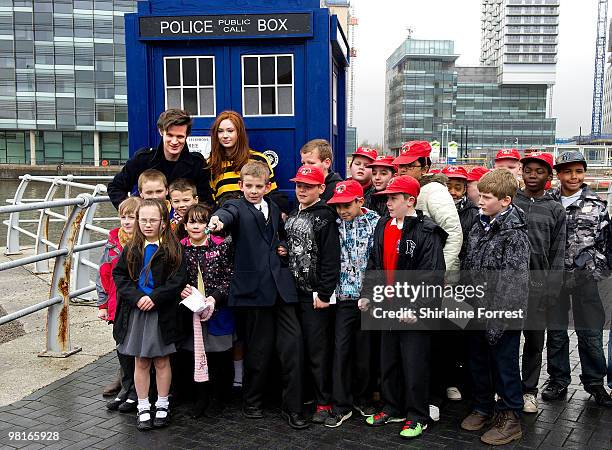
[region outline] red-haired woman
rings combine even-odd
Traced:
[[[218,206],[229,199],[239,198],[241,194],[238,183],[240,179],[240,170],[250,160],[261,161],[268,165],[271,175],[270,179],[271,187],[269,197],[275,201],[281,210],[286,211],[288,206],[287,199],[278,189],[272,168],[267,158],[261,153],[250,149],[243,119],[240,114],[233,111],[224,111],[218,115],[211,128],[211,155],[208,161],[208,167],[211,172],[211,178],[210,185],[214,201]]]

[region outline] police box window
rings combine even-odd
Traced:
[[[166,109],[174,107],[184,109],[191,115],[196,117],[201,116],[211,117],[216,115],[214,57],[209,56],[190,57],[164,57],[165,103]]]
[[[294,115],[294,84],[293,55],[288,55],[268,55],[242,56],[243,96],[243,111],[245,116],[272,116]]]

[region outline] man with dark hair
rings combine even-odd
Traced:
[[[157,124],[160,135],[162,139],[156,148],[150,147],[141,148],[129,159],[121,170],[108,185],[108,194],[113,204],[116,208],[134,189],[140,174],[147,169],[157,169],[165,175],[168,183],[180,178],[190,179],[196,186],[200,201],[212,204],[212,197],[210,193],[209,180],[210,176],[209,171],[205,167],[205,161],[202,155],[198,153],[190,153],[186,145],[186,140],[191,131],[192,125],[191,117],[186,112],[179,109],[168,109],[160,114]]]

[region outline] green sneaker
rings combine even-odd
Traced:
[[[422,425],[421,423],[412,421],[408,419],[400,432],[400,436],[408,439],[415,438],[421,435],[428,425]]]
[[[369,426],[375,427],[384,425],[388,423],[392,423],[401,422],[405,420],[405,418],[392,417],[384,412],[379,413],[374,415],[366,418],[365,422]]]

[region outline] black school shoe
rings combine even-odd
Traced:
[[[131,400],[125,400],[127,401],[121,403],[118,407],[118,411],[122,413],[128,413],[133,412],[137,410],[137,401]]]
[[[263,419],[264,417],[263,412],[260,408],[253,406],[244,406],[242,411],[243,415],[245,418],[254,419]]]
[[[153,422],[151,419],[151,410],[149,409],[145,409],[147,410],[142,410],[137,413],[137,429],[140,431],[144,431],[151,430],[153,427]],[[149,419],[147,420],[141,420],[141,416],[145,414],[149,414]]]
[[[567,394],[567,388],[560,385],[554,381],[549,380],[545,383],[545,387],[541,395],[543,400],[548,401],[553,401],[558,400],[563,397]]]
[[[290,427],[297,430],[301,430],[307,428],[308,428],[309,424],[307,420],[302,415],[298,413],[281,410],[281,415],[288,423]]]
[[[124,403],[124,401],[120,399],[119,399],[114,399],[106,404],[106,408],[111,411],[116,411],[120,408],[118,407]]]
[[[170,421],[170,415],[169,411],[167,407],[156,407],[156,412],[155,416],[153,420],[153,426],[156,428],[160,428],[164,427],[168,425]],[[157,417],[157,412],[161,412],[159,411],[164,411],[166,412],[166,416],[162,418]]]
[[[593,386],[585,386],[584,388],[587,393],[591,394],[598,405],[606,407],[612,407],[612,398],[607,392],[603,385],[595,385]]]

